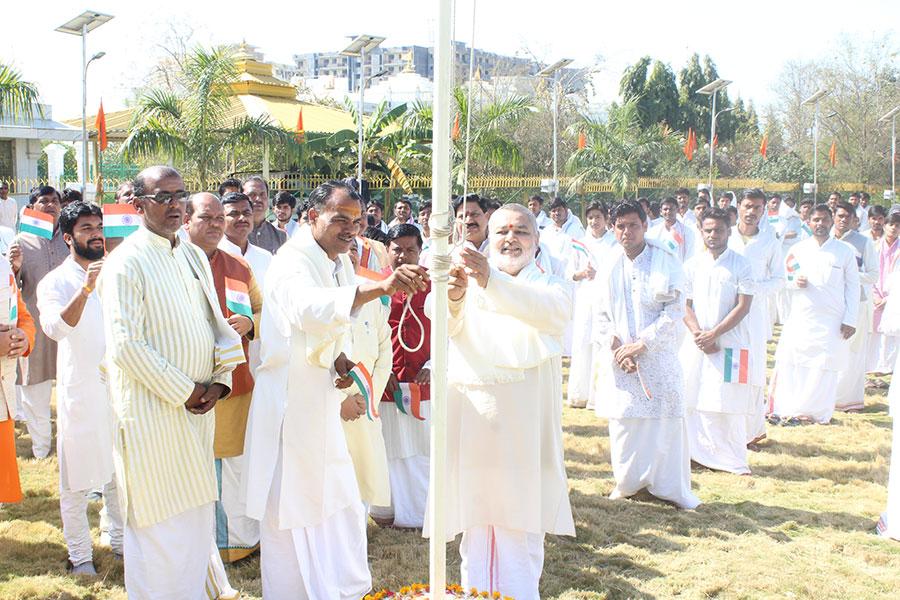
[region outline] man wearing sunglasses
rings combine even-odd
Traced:
[[[169,166],[145,168],[134,180],[134,204],[144,223],[107,258],[97,286],[103,306],[109,393],[118,422],[113,455],[126,518],[124,545],[126,590],[132,597],[193,598],[203,597],[209,560],[214,547],[214,503],[218,498],[213,449],[215,421],[212,408],[232,391],[231,371],[244,360],[240,337],[222,315],[207,258],[197,246],[182,241],[176,234],[182,226],[188,194],[180,174]]]

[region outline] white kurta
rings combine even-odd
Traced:
[[[888,334],[881,331],[880,323],[882,311],[888,309],[885,305],[882,309],[873,308],[873,316],[870,329],[871,336],[868,348],[867,371],[871,373],[884,374],[892,372],[897,358],[898,334]],[[886,299],[890,302],[891,285],[892,275],[900,270],[900,241],[896,240],[889,246],[886,239],[883,235],[878,241],[874,243],[879,263],[879,273],[878,280],[872,285],[873,299]]]
[[[690,490],[690,462],[686,424],[684,418],[682,367],[677,355],[676,326],[684,316],[683,271],[677,258],[651,241],[633,261],[627,258],[620,247],[610,254],[606,267],[596,277],[599,299],[596,305],[594,337],[600,354],[597,363],[601,403],[596,406],[598,414],[609,419],[611,458],[616,483],[611,498],[630,496],[646,488],[650,493],[684,508],[694,508],[700,503]],[[637,373],[626,373],[615,364],[612,347],[614,339],[626,344],[640,340],[648,347],[637,359]]]
[[[854,335],[849,339],[848,360],[838,377],[836,403],[836,410],[859,410],[864,408],[866,375],[867,370],[869,331],[873,308],[872,303],[872,285],[877,281],[879,273],[879,260],[871,239],[860,233],[852,230],[847,232],[841,240],[851,245],[854,249],[856,261],[858,266],[861,291],[860,296],[860,306]]]
[[[730,249],[745,257],[750,263],[754,281],[754,300],[747,318],[751,336],[750,346],[751,352],[751,385],[754,389],[754,413],[748,418],[747,429],[749,443],[765,437],[765,423],[766,405],[763,391],[766,384],[767,341],[771,336],[771,325],[768,302],[770,297],[785,287],[785,274],[781,243],[771,231],[760,231],[754,236],[745,239],[736,225],[732,230],[728,244]]]
[[[840,333],[841,324],[855,326],[858,318],[860,290],[858,269],[854,249],[846,243],[830,238],[820,246],[816,238],[810,238],[793,246],[792,253],[799,267],[789,285],[795,289],[790,317],[782,333],[775,356],[776,361],[772,387],[771,412],[781,417],[804,417],[820,423],[828,423],[834,410],[838,369],[847,362],[848,343]],[[802,275],[808,279],[807,288],[796,288],[796,278]]]
[[[103,359],[106,347],[103,332],[103,317],[99,296],[93,292],[87,299],[81,317],[75,327],[69,325],[61,318],[61,313],[84,284],[86,271],[70,256],[58,267],[46,275],[37,286],[38,309],[42,315],[41,326],[47,336],[57,342],[57,411],[58,427],[57,438],[61,486],[68,490],[85,490],[98,488],[112,480],[114,470],[113,457],[113,412],[107,397],[106,385],[101,379],[99,366]]]
[[[343,517],[347,510],[363,510],[360,494],[340,417],[340,404],[344,396],[334,386],[333,362],[342,351],[351,358],[350,326],[354,316],[351,311],[357,288],[351,263],[345,254],[331,261],[312,236],[311,228],[304,228],[280,248],[268,270],[260,329],[262,362],[257,371],[244,449],[245,465],[241,488],[248,516],[263,521],[261,533],[263,579],[303,581],[308,595],[326,583],[322,577],[340,581],[350,572],[356,572],[366,563],[364,522],[342,532],[329,548],[316,547],[317,535],[337,523],[356,523]],[[335,571],[319,572],[305,569],[303,556],[319,552],[353,558],[352,562],[335,561]],[[266,536],[275,544],[291,543],[297,558],[290,561],[300,572],[281,572],[286,563],[281,560],[267,560]],[[350,591],[358,596],[367,593],[370,582]]]
[[[676,220],[671,230],[666,228],[665,221],[651,227],[646,234],[647,239],[656,241],[659,245],[675,254],[682,263],[693,256],[697,246],[697,236],[695,224],[689,224]]]
[[[742,383],[740,370],[734,371],[726,358],[740,357],[741,350],[747,350],[749,355],[750,335],[748,320],[746,316],[733,328],[722,335],[718,340],[719,351],[709,354],[702,353],[691,339],[686,339],[682,349],[686,381],[685,388],[691,447],[691,456],[694,461],[710,468],[743,474],[748,472],[746,442],[746,418],[753,413],[755,396],[749,384],[749,359],[747,363],[747,379]],[[739,295],[753,295],[752,270],[748,260],[727,248],[716,260],[708,251],[699,253],[685,264],[685,296],[690,299],[701,330],[708,331],[723,321],[737,304]]]

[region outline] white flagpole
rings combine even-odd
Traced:
[[[434,300],[431,327],[431,419],[430,438],[431,448],[429,510],[430,520],[429,575],[430,599],[444,600],[446,585],[446,536],[445,513],[447,440],[446,435],[447,406],[448,300],[447,296],[450,261],[448,239],[450,232],[450,124],[450,102],[452,91],[452,51],[450,42],[451,26],[451,0],[434,0],[437,9],[434,60],[432,171],[432,212],[430,227],[432,239],[432,262],[431,266],[432,296]]]

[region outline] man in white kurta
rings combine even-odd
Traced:
[[[900,380],[892,380],[888,394],[889,415],[892,419],[892,440],[889,473],[888,478],[887,502],[885,510],[880,516],[876,526],[876,532],[884,537],[900,541]],[[894,335],[900,335],[900,304],[892,304],[886,306],[884,315],[886,327],[885,332]],[[893,279],[897,278],[896,274]]]
[[[576,282],[574,311],[572,329],[572,348],[567,390],[567,402],[569,406],[592,409],[594,404],[591,392],[592,387],[593,347],[591,342],[592,304],[594,287],[591,283],[596,275],[597,266],[603,265],[605,254],[617,244],[613,232],[607,228],[608,210],[605,204],[595,201],[587,206],[585,212],[589,230],[579,241],[573,241],[571,248],[572,258],[569,263],[569,277]]]
[[[683,350],[686,398],[692,460],[708,468],[742,474],[750,474],[747,458],[747,418],[753,409],[753,394],[749,384],[750,334],[746,317],[750,309],[753,291],[752,272],[749,261],[727,247],[730,229],[728,213],[719,209],[706,211],[701,217],[700,229],[706,250],[698,253],[685,263],[686,325],[692,336],[685,341]]]
[[[885,219],[883,236],[874,243],[879,262],[878,278],[872,287],[873,297],[873,316],[871,324],[871,334],[868,352],[867,371],[876,375],[883,375],[893,372],[897,358],[898,336],[881,331],[881,319],[889,301],[893,302],[890,295],[897,292],[896,288],[892,289],[892,274],[900,270],[900,221],[900,211],[892,210]],[[874,386],[881,387],[882,383],[875,379]]]
[[[682,268],[677,258],[654,242],[645,240],[647,226],[646,217],[640,204],[628,201],[612,210],[611,219],[619,247],[609,254],[605,268],[597,274],[598,296],[595,320],[600,356],[598,360],[599,396],[597,415],[609,419],[611,462],[616,483],[610,498],[629,497],[645,489],[652,495],[686,509],[694,509],[701,501],[691,492],[689,444],[683,397],[682,367],[677,354],[676,327],[684,316],[684,285]]]
[[[145,225],[130,236],[106,259],[97,285],[104,313],[108,383],[116,419],[114,459],[118,489],[126,519],[124,545],[126,591],[133,599],[204,598],[207,569],[214,539],[214,505],[217,495],[213,448],[215,402],[230,392],[231,370],[244,360],[240,340],[222,316],[215,294],[208,262],[199,249],[176,238],[183,221],[186,194],[181,176],[171,167],[149,167],[135,177],[135,203]]]
[[[835,407],[838,373],[847,363],[848,340],[853,334],[857,323],[860,292],[859,277],[854,248],[830,236],[833,223],[831,210],[821,205],[813,209],[810,220],[814,236],[795,245],[786,265],[789,286],[795,290],[789,319],[785,325],[776,352],[771,397],[771,414],[785,422],[799,422],[829,423]]]
[[[864,409],[866,374],[866,366],[868,355],[869,324],[872,318],[872,285],[877,281],[879,272],[879,263],[872,240],[852,227],[857,220],[855,208],[848,203],[839,202],[835,214],[833,233],[835,238],[848,244],[854,249],[856,263],[859,271],[860,293],[860,305],[854,335],[849,339],[848,360],[839,373],[835,409],[843,411],[856,411]]]
[[[309,224],[280,248],[267,274],[260,334],[263,341],[245,443],[245,469],[241,487],[248,515],[261,521],[261,572],[263,596],[274,600],[299,598],[358,599],[372,588],[367,562],[366,517],[340,416],[342,395],[336,386],[350,386],[348,372],[353,365],[349,329],[361,306],[400,289],[419,290],[424,281],[424,268],[406,266],[380,282],[357,283],[347,253],[359,228],[362,217],[359,197],[352,188],[342,182],[327,182],[312,191],[309,201]]]
[[[748,443],[752,445],[766,437],[765,423],[766,405],[764,391],[766,383],[767,342],[771,335],[768,300],[771,295],[777,293],[785,284],[781,241],[777,239],[771,230],[761,231],[759,224],[765,210],[766,202],[765,193],[758,189],[748,189],[743,192],[738,203],[738,223],[733,227],[729,241],[730,248],[750,261],[754,282],[754,300],[747,318],[751,336],[750,347],[750,385],[755,396],[753,403],[754,411],[747,420]]]
[[[492,215],[489,225],[490,259],[468,247],[460,253],[461,266],[452,267],[449,296],[450,300],[447,433],[446,532],[449,539],[460,533],[461,585],[522,600],[536,600],[543,566],[544,534],[575,535],[564,464],[561,419],[562,404],[561,337],[572,306],[571,290],[566,282],[538,269],[533,257],[539,233],[532,213],[520,205],[506,204]],[[428,535],[433,524],[428,513],[424,532]]]
[[[93,564],[92,543],[87,515],[88,493],[101,487],[109,519],[109,533],[113,552],[121,556],[123,526],[113,474],[113,416],[99,368],[105,352],[102,310],[94,288],[105,254],[101,211],[97,206],[75,201],[62,210],[59,226],[71,252],[70,257],[41,280],[37,290],[37,305],[42,317],[41,326],[47,336],[57,342],[57,450],[60,466],[60,510],[72,573],[96,574]]]
[[[674,198],[666,198],[661,202],[660,211],[662,222],[649,228],[647,232],[647,239],[656,241],[661,246],[673,253],[682,263],[693,255],[696,245],[696,228],[694,224],[688,224],[677,219],[678,213],[678,204]]]

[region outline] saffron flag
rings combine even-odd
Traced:
[[[451,139],[455,141],[459,139],[460,135],[460,114],[457,112],[455,116],[452,130],[451,135]]]
[[[225,290],[226,307],[233,313],[242,315],[252,319],[253,315],[248,286],[245,282],[227,277],[224,278]]]
[[[25,208],[22,213],[20,218],[19,229],[20,232],[30,233],[46,239],[52,239],[54,227],[54,220],[51,215],[29,208]]]
[[[767,132],[763,137],[760,147],[759,151],[763,158],[767,160],[768,138]]]
[[[134,206],[130,204],[106,204],[102,206],[103,220],[103,226],[104,236],[108,238],[123,238],[128,236],[138,229],[142,222],[141,216],[137,212]]]
[[[693,157],[695,140],[693,130],[694,129],[690,128],[688,134],[683,150],[685,157],[686,155],[687,160],[691,161]]]
[[[402,413],[411,415],[418,420],[426,420],[421,415],[421,408],[422,394],[420,386],[416,383],[412,382],[400,382],[398,388],[394,393],[394,400],[397,407]]]
[[[9,324],[14,327],[17,325],[18,317],[17,309],[18,303],[18,294],[15,275],[10,272],[9,279],[9,292],[10,296],[9,305]]]
[[[578,138],[577,149],[581,150],[585,148],[587,144],[586,134],[582,131],[583,132],[579,132]]]
[[[100,106],[96,118],[95,126],[97,131],[100,152],[106,150],[108,143],[106,123],[105,115],[101,99]]]
[[[298,116],[296,128],[295,138],[298,143],[301,143],[305,141],[305,132],[303,124],[303,119],[302,108],[301,106]]]
[[[718,144],[718,134],[716,134],[713,139],[713,147],[716,148],[717,148]]]
[[[391,157],[387,157],[387,165],[390,171],[392,180],[398,184],[407,194],[412,194],[413,190],[405,174],[398,163]]]
[[[375,420],[379,416],[375,406],[372,378],[369,372],[361,362],[355,365],[347,374],[356,384],[366,404],[366,411],[367,417],[371,420]]]
[[[837,152],[836,141],[833,141],[829,153],[829,160],[832,167],[835,167],[837,163]]]
[[[748,383],[749,363],[749,349],[741,348],[724,348],[724,382],[744,384]]]

